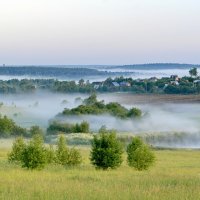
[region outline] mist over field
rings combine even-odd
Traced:
[[[89,96],[88,95],[78,94],[64,94],[44,92],[38,92],[34,94],[18,95],[1,95],[0,98],[4,105],[0,108],[1,114],[9,116],[17,123],[25,127],[29,127],[33,125],[38,125],[44,128],[48,127],[49,120],[57,119],[63,122],[74,123],[85,121],[88,121],[93,132],[97,132],[100,127],[104,125],[109,129],[115,129],[120,132],[126,134],[152,135],[161,137],[167,137],[162,139],[162,141],[156,140],[152,143],[157,146],[170,147],[191,147],[200,148],[200,115],[199,117],[200,109],[200,105],[193,103],[153,103],[139,103],[135,95],[130,95],[127,97],[116,93],[112,94],[98,94],[98,100],[105,100],[106,103],[111,102],[117,102],[128,108],[135,107],[139,108],[143,111],[143,116],[141,120],[126,119],[126,120],[121,119],[108,115],[99,115],[95,116],[91,115],[73,116],[68,116],[56,117],[57,114],[62,112],[66,108],[72,108],[77,106],[81,103],[80,99],[77,102],[77,97],[83,99]],[[173,138],[173,134],[178,134],[179,139],[177,142],[177,138]]]
[[[168,77],[173,74],[177,75],[181,77],[187,76],[190,68],[195,66],[195,67],[199,68],[199,65],[180,64],[176,64],[171,63],[167,64],[156,64],[133,65],[122,66],[102,65],[65,65],[60,65],[56,66],[52,65],[34,66],[4,66],[0,68],[0,80],[20,79],[18,80],[27,79],[49,79],[53,78],[61,81],[65,80],[66,81],[70,81],[74,80],[76,82],[82,78],[91,82],[96,81],[102,81],[109,77],[115,78],[113,77],[119,76],[130,77],[134,79],[143,78],[158,77],[156,78]]]

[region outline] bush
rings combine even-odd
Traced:
[[[58,140],[56,154],[56,162],[59,164],[66,166],[73,166],[81,164],[82,160],[81,154],[80,153],[77,149],[73,148],[72,149],[68,149],[66,145],[66,140],[64,136],[62,135],[61,135]]]
[[[122,157],[123,149],[121,143],[117,140],[116,135],[114,132],[110,132],[109,131],[105,132],[102,132],[98,135],[94,136],[92,143],[91,157],[90,159],[93,165],[97,167],[96,168],[106,169],[110,168],[112,169],[116,168],[120,166],[123,160],[122,161]]]
[[[56,157],[56,161],[58,164],[65,165],[67,161],[68,157],[68,150],[66,146],[66,140],[64,136],[62,135],[61,135],[58,140],[57,144]]]
[[[136,138],[133,138],[132,142],[128,145],[127,150],[127,155],[128,153],[127,160],[128,164],[130,167],[134,167],[136,169],[140,171],[142,170],[146,170],[154,163],[155,159],[155,157],[153,153],[147,145],[143,143],[143,141],[138,137],[134,137]]]
[[[80,165],[82,161],[82,158],[80,153],[77,149],[73,148],[69,150],[69,152],[68,159],[66,164],[71,166]]]
[[[16,162],[14,161],[20,162],[22,159],[22,153],[24,150],[26,146],[23,138],[22,137],[18,137],[18,139],[17,137],[13,143],[12,150],[8,155],[8,160],[11,162]]]
[[[31,141],[30,141],[28,145],[26,145],[26,146],[22,152],[22,167],[30,169],[40,169],[44,168],[46,163],[47,163],[46,152],[41,135],[35,135]]]
[[[49,164],[54,163],[56,160],[55,152],[52,145],[50,145],[48,146],[50,147],[45,149],[46,153],[46,157],[48,165]]]

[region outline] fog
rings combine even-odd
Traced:
[[[155,77],[156,75],[157,78],[168,77],[172,75],[173,74],[177,75],[180,77],[187,76],[189,75],[188,71],[190,70],[188,69],[173,69],[173,73],[171,69],[157,69],[159,70],[153,69],[146,70],[142,69],[141,70],[137,69],[126,69],[122,67],[116,68],[102,66],[97,68],[96,66],[93,67],[87,67],[89,68],[96,69],[100,71],[105,71],[113,73],[109,75],[110,77],[114,78],[118,76],[130,77],[134,79],[143,78],[148,78]],[[97,81],[104,81],[107,77],[108,79],[108,75],[84,76],[85,77],[79,76],[64,77],[60,76],[39,76],[23,75],[19,76],[15,75],[0,75],[0,79],[2,80],[19,79],[19,80],[26,79],[51,79],[53,78],[62,81],[71,81],[73,80],[77,82],[82,78],[84,78],[84,80],[89,80],[90,82]]]
[[[129,97],[128,103],[125,95],[120,95],[113,93],[115,94],[108,94],[98,95],[98,99],[100,100],[104,99],[106,103],[112,101],[116,101],[128,108],[133,107],[139,107],[143,112],[143,116],[141,120],[134,120],[132,119],[124,120],[107,115],[91,116],[93,115],[74,116],[60,117],[56,119],[70,123],[81,122],[84,120],[89,122],[92,131],[96,133],[103,124],[109,129],[115,129],[122,133],[145,135],[144,134],[157,136],[158,135],[164,137],[162,141],[159,140],[151,142],[156,146],[169,147],[191,147],[200,148],[200,115],[199,117],[200,109],[200,104],[196,104],[158,103],[153,104],[149,103],[140,103],[135,100],[135,96]],[[70,108],[75,107],[82,102],[76,100],[77,97],[85,98],[89,95],[75,94],[65,94],[41,92],[34,93],[36,94],[18,95],[0,95],[1,100],[4,104],[0,109],[1,114],[6,114],[19,124],[25,127],[29,127],[33,125],[38,125],[47,128],[49,120],[53,120],[58,113],[62,112],[64,108]],[[172,134],[179,134],[179,140]]]

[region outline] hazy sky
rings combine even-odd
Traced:
[[[101,64],[129,64],[138,63],[163,62],[200,63],[200,0],[0,0],[0,64]]]

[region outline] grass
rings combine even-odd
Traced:
[[[127,166],[125,161],[119,169],[106,171],[96,170],[91,165],[89,161],[89,148],[83,148],[81,149],[84,159],[83,165],[79,167],[66,169],[61,166],[47,166],[43,171],[31,171],[23,169],[16,165],[9,164],[7,161],[7,157],[8,149],[2,148],[0,151],[0,199],[5,200],[23,200],[31,199],[44,200],[48,199],[52,200],[67,199],[71,200],[100,199],[105,200],[109,199],[140,200],[161,200],[159,199],[168,200],[196,200],[200,199],[200,151],[190,150],[163,150],[155,151],[157,161],[154,167],[148,171],[140,172],[134,170]]]

